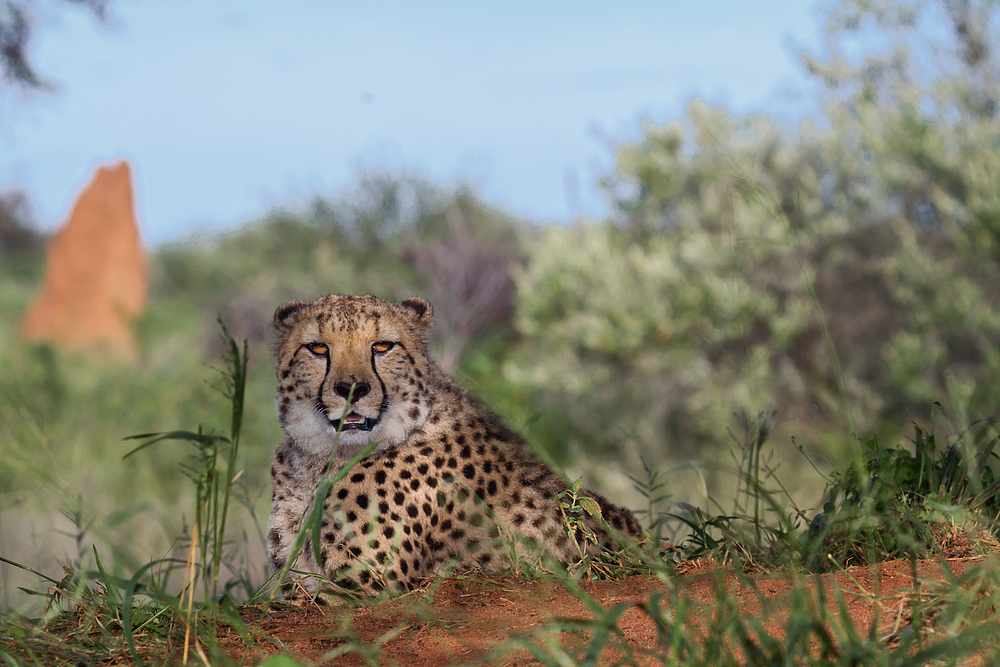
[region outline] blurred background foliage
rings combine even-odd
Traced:
[[[995,412],[1000,386],[997,237],[1000,168],[996,42],[997,5],[986,2],[842,2],[830,8],[823,53],[800,55],[819,85],[822,110],[793,128],[763,116],[737,117],[694,100],[681,121],[644,127],[639,138],[616,149],[616,169],[603,180],[616,212],[611,220],[545,230],[516,274],[518,343],[504,370],[509,381],[535,388],[544,401],[558,401],[573,448],[658,460],[674,456],[711,457],[729,440],[733,411],[754,414],[774,407],[789,431],[834,459],[850,453],[851,432],[896,436],[909,419],[927,419],[931,402],[941,400],[960,426]]]
[[[124,536],[138,548],[123,560],[165,552],[192,509],[184,505],[183,452],[122,459],[125,435],[180,427],[225,430],[225,400],[210,386],[219,349],[215,318],[252,344],[243,483],[245,503],[262,516],[270,503],[268,460],[281,435],[273,409],[270,318],[277,303],[332,293],[375,293],[390,299],[422,294],[436,305],[435,353],[442,365],[564,466],[626,504],[640,505],[626,477],[646,465],[663,470],[685,461],[716,463],[733,443],[734,413],[778,412],[777,461],[789,460],[797,444],[835,465],[856,454],[855,433],[897,439],[911,420],[928,420],[934,400],[942,403],[957,429],[995,413],[1000,395],[1000,154],[998,5],[984,0],[842,1],[828,6],[822,52],[799,54],[819,93],[817,111],[796,126],[762,115],[738,116],[694,99],[678,122],[644,125],[635,140],[615,147],[615,166],[601,182],[613,207],[609,219],[545,226],[489,206],[470,190],[445,188],[412,173],[364,173],[349,192],[280,210],[220,237],[194,239],[153,249],[151,305],[136,326],[143,354],[135,365],[90,359],[17,341],[16,324],[40,283],[43,243],[22,195],[8,191],[0,202],[0,536],[23,526],[23,516],[75,506],[99,519],[66,530]],[[697,505],[696,492],[678,482],[674,494]]]

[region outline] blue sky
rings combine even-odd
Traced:
[[[578,206],[591,217],[607,211],[594,181],[611,167],[613,143],[637,137],[643,119],[662,122],[681,117],[685,103],[696,95],[737,112],[761,111],[792,118],[809,104],[808,85],[794,57],[794,45],[817,45],[821,18],[815,3],[802,0],[601,2],[573,0],[306,2],[115,0],[111,26],[100,26],[85,14],[60,3],[36,2],[38,26],[32,52],[38,69],[59,85],[55,93],[25,98],[8,90],[0,94],[0,187],[20,186],[31,195],[40,226],[55,229],[96,165],[125,157],[132,161],[142,235],[151,244],[184,237],[198,230],[231,228],[258,217],[274,206],[294,206],[317,194],[336,195],[349,187],[360,169],[415,169],[444,184],[472,183],[487,200],[541,221],[567,220]]]

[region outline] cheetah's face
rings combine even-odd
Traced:
[[[317,454],[328,454],[336,441],[339,457],[347,457],[374,442],[381,449],[400,443],[426,419],[432,400],[425,387],[429,368],[425,335],[433,312],[429,303],[421,299],[409,299],[397,305],[372,296],[360,297],[332,295],[310,304],[291,302],[278,307],[273,321],[279,336],[277,347],[278,413],[284,430],[300,447]]]

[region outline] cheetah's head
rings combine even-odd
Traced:
[[[427,355],[426,333],[432,317],[431,304],[415,297],[395,304],[374,296],[354,296],[330,295],[309,304],[299,301],[287,302],[276,309],[273,324],[278,334],[276,371],[278,379],[277,404],[280,421],[286,433],[302,448],[314,454],[328,454],[336,442],[338,458],[347,458],[376,441],[380,450],[400,443],[427,418],[433,400],[427,384],[431,364]]]

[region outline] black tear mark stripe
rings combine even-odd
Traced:
[[[387,412],[389,405],[389,398],[387,389],[385,383],[374,364],[374,358],[372,358],[372,370],[375,376],[378,380],[381,388],[383,398],[379,410],[379,416],[383,415]]]
[[[323,389],[331,372],[332,364],[331,365],[329,354],[323,356],[324,357],[326,369],[325,368],[324,376],[317,390],[316,402],[322,414],[329,419],[328,412],[328,408],[323,399]]]

